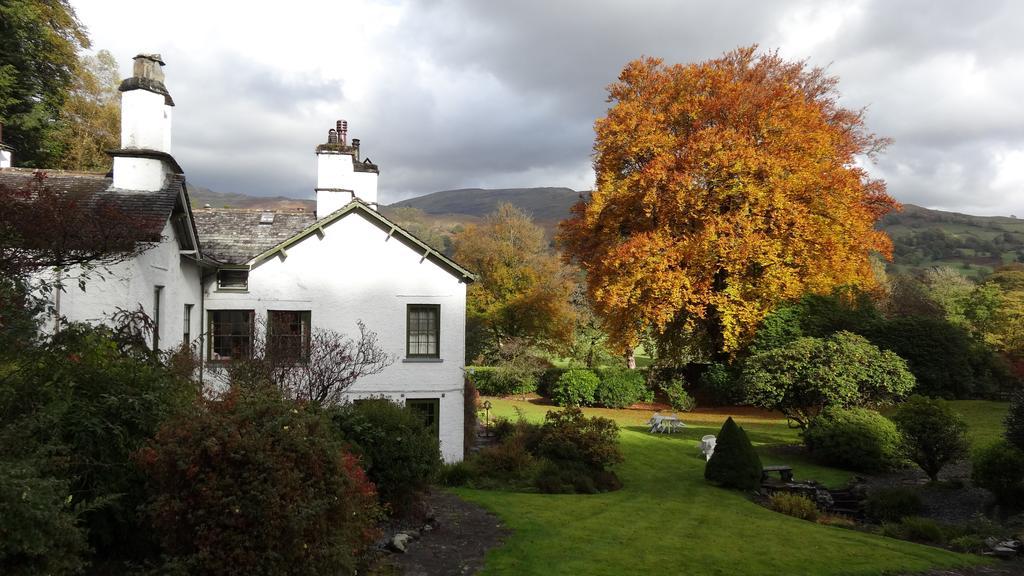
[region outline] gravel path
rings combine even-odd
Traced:
[[[485,553],[490,549],[500,546],[509,532],[493,514],[474,504],[469,503],[449,493],[434,490],[427,498],[427,504],[433,509],[438,528],[425,533],[418,539],[409,544],[407,552],[391,554],[380,561],[370,574],[416,576],[450,576],[475,574],[483,567]]]

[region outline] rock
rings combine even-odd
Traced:
[[[389,547],[396,552],[406,553],[408,544],[412,541],[412,537],[408,534],[401,532],[394,535],[390,542]]]
[[[428,523],[429,524],[425,524],[421,529],[421,532],[426,533],[434,530],[434,526]]]

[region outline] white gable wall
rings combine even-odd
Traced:
[[[182,345],[184,330],[184,307],[186,303],[193,305],[190,331],[193,339],[199,336],[202,328],[201,315],[200,269],[194,261],[181,255],[175,231],[168,221],[162,232],[162,241],[132,260],[90,273],[84,292],[79,288],[77,279],[81,271],[73,269],[63,275],[65,290],[59,297],[59,313],[70,321],[97,323],[109,323],[109,317],[119,309],[136,310],[139,304],[152,319],[155,312],[155,286],[162,286],[160,308],[160,349],[168,349]]]
[[[381,373],[361,379],[350,390],[350,398],[384,395],[398,402],[418,398],[438,398],[440,405],[440,439],[443,458],[448,461],[462,460],[463,451],[463,380],[465,332],[465,285],[451,274],[376,226],[357,210],[326,226],[322,238],[314,234],[287,249],[287,258],[275,257],[250,271],[247,293],[218,291],[212,278],[205,286],[206,310],[229,309],[252,310],[265,318],[268,310],[309,310],[313,328],[329,328],[354,337],[358,335],[357,321],[362,320],[369,330],[375,331],[384,350],[395,356],[395,362]],[[415,361],[406,358],[406,317],[408,304],[440,304],[440,361]]]

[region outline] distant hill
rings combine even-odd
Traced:
[[[315,200],[304,200],[280,196],[274,197],[258,197],[235,193],[228,193],[216,192],[204,187],[188,183],[187,190],[193,207],[203,207],[208,204],[212,208],[241,208],[271,210],[292,210],[300,208],[310,211],[315,211]]]
[[[935,266],[950,266],[958,268],[968,275],[984,274],[1001,265],[1016,262],[1024,262],[1024,221],[1013,217],[984,217],[929,209],[906,203],[902,212],[886,215],[878,228],[887,232],[894,241],[894,265],[900,269],[925,268]]]
[[[878,225],[893,238],[895,257],[892,267],[905,271],[936,266],[952,266],[969,275],[983,274],[1002,264],[1024,261],[1024,220],[1011,217],[984,217],[929,209],[906,203],[902,212],[888,215]],[[394,203],[381,208],[385,215],[399,218],[400,223],[428,238],[440,248],[450,248],[451,235],[463,225],[476,222],[503,202],[510,203],[529,213],[552,237],[559,222],[569,216],[570,207],[578,201],[581,193],[567,188],[546,187],[541,188],[486,189],[474,188],[441,191]],[[204,206],[267,209],[315,209],[315,201],[280,197],[266,198],[220,193],[189,184],[189,193],[194,206]],[[413,221],[405,222],[400,219],[409,217],[398,208],[415,208],[423,213]]]

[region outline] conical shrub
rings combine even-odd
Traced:
[[[762,465],[757,454],[743,429],[729,417],[718,434],[714,452],[705,469],[705,479],[724,487],[746,490],[759,488],[762,471]]]

